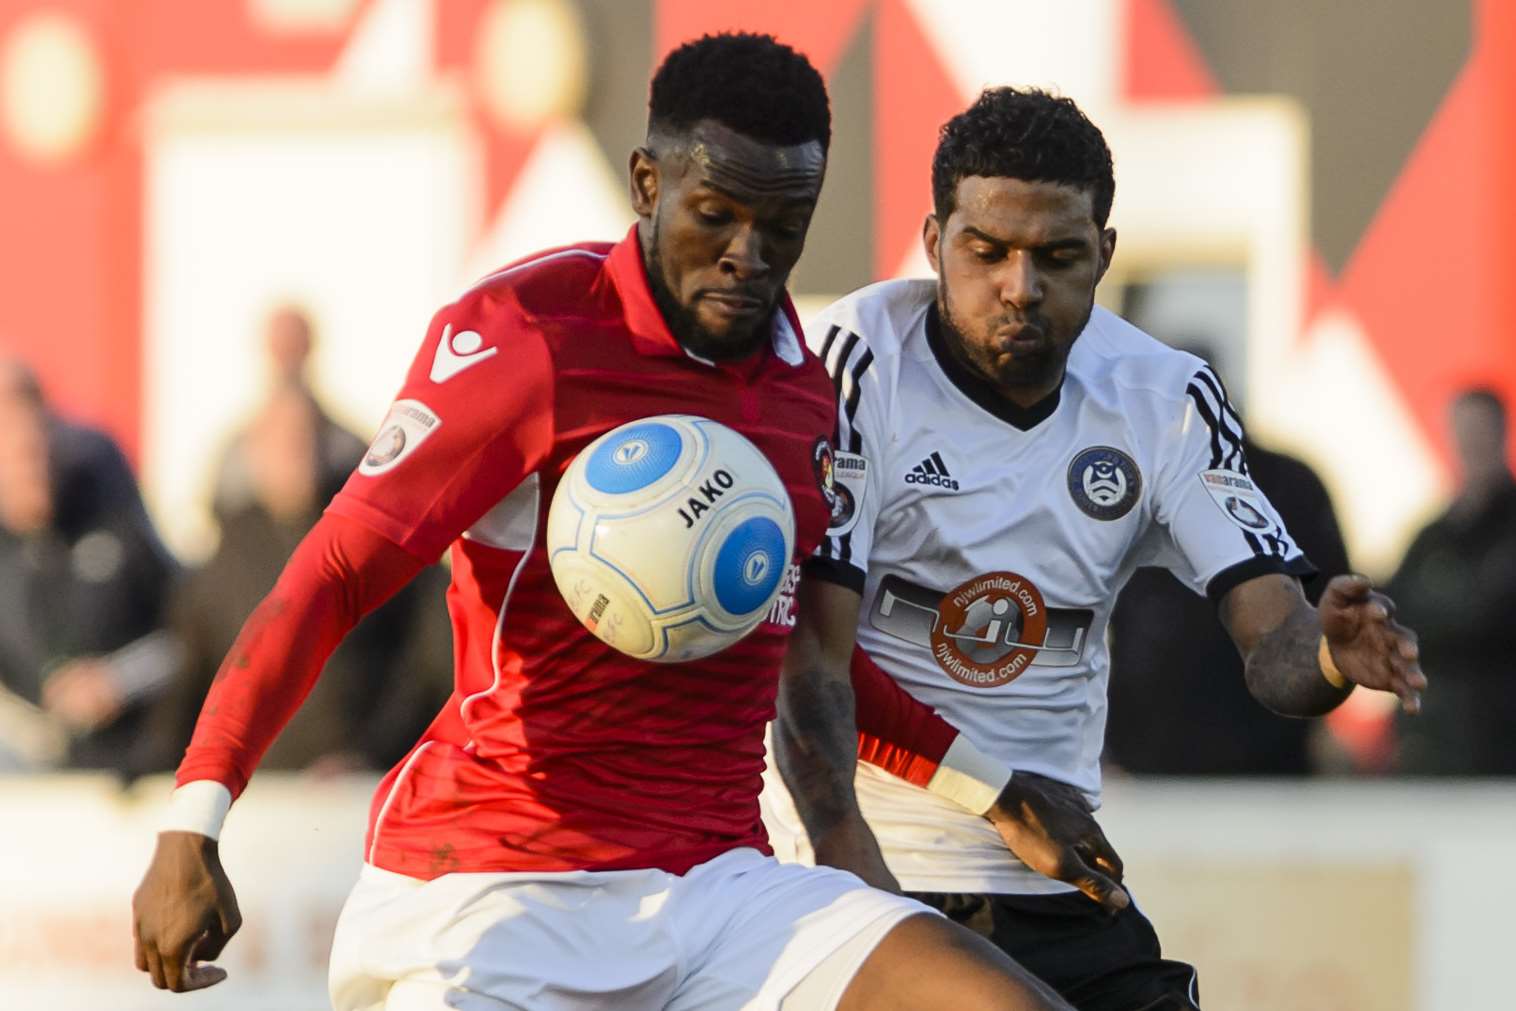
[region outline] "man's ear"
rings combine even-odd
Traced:
[[[648,147],[638,147],[632,152],[629,162],[629,183],[631,204],[636,214],[641,218],[651,218],[656,207],[660,184],[660,167],[656,156]]]
[[[934,273],[941,274],[939,252],[939,247],[941,235],[941,226],[934,212],[929,214],[924,219],[922,238],[925,252],[930,265]]]
[[[1113,260],[1117,239],[1116,229],[1108,227],[1102,230],[1099,247],[1100,257],[1100,263],[1096,283],[1103,279]]]

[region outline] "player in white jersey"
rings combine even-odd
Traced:
[[[1199,1007],[1192,967],[1162,959],[1155,932],[1121,888],[1121,862],[1096,823],[1109,665],[1104,633],[1116,596],[1137,566],[1162,566],[1211,600],[1246,661],[1247,685],[1260,702],[1287,716],[1315,716],[1336,707],[1356,685],[1397,692],[1412,712],[1425,685],[1413,634],[1394,623],[1392,605],[1360,576],[1333,579],[1316,610],[1307,603],[1297,580],[1313,571],[1248,473],[1240,423],[1216,377],[1200,359],[1167,347],[1092,302],[1117,240],[1106,224],[1114,189],[1111,157],[1100,132],[1070,101],[1034,91],[992,89],[944,128],[933,166],[934,212],[925,222],[923,242],[938,279],[893,281],[867,287],[830,306],[809,329],[839,389],[833,527],[809,568],[790,663],[832,670],[831,688],[804,690],[802,679],[787,680],[774,730],[775,756],[791,790],[812,800],[802,827],[781,788],[765,794],[770,833],[794,855],[885,876],[986,935],[1083,1010]],[[931,709],[919,739],[870,748],[869,721],[860,713],[866,755],[894,754],[886,768],[854,763],[845,670],[877,665]],[[799,780],[788,768],[821,752],[834,756],[834,777]],[[942,718],[961,735],[936,733]]]

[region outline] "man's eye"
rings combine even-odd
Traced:
[[[999,250],[993,247],[981,246],[972,246],[970,249],[971,254],[982,262],[988,263],[996,261],[1000,258],[1000,254]]]
[[[723,211],[715,210],[701,209],[696,212],[699,219],[703,222],[709,225],[716,226],[723,225],[729,222],[730,218],[729,214]]]

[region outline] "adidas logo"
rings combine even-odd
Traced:
[[[935,451],[906,474],[905,481],[909,484],[919,484],[935,486],[954,491],[959,490],[959,483],[949,475],[947,468],[939,453]]]

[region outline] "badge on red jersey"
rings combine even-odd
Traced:
[[[393,404],[358,469],[364,476],[378,476],[396,467],[440,427],[440,418],[429,407],[417,400],[401,399]]]

